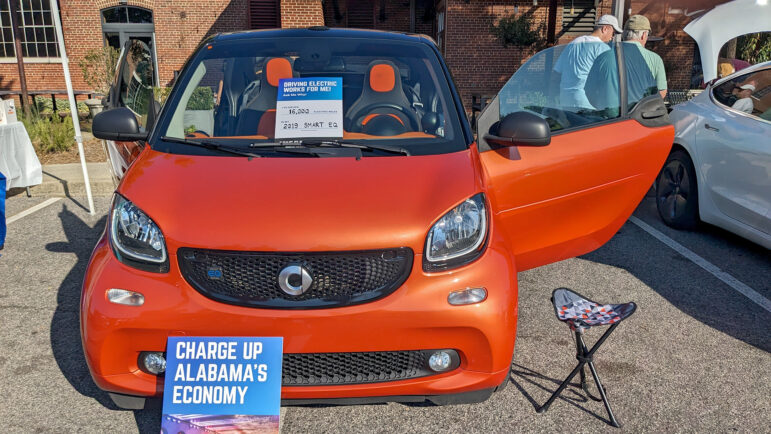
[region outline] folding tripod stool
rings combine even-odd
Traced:
[[[539,414],[546,412],[555,399],[560,395],[574,377],[580,372],[580,385],[590,398],[596,401],[603,401],[609,416],[610,424],[615,427],[619,427],[611,408],[593,361],[593,356],[596,351],[604,342],[621,321],[633,314],[636,309],[635,303],[613,304],[602,305],[591,300],[566,288],[559,288],[554,291],[551,298],[557,316],[560,321],[566,322],[575,334],[576,344],[576,357],[579,363],[551,396],[545,404],[536,410]],[[611,325],[590,350],[585,345],[582,336],[586,330],[592,327],[603,325]],[[588,365],[598,390],[601,398],[596,398],[589,391],[586,381],[585,366]]]

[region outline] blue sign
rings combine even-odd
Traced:
[[[250,415],[268,417],[264,422],[275,421],[277,431],[280,403],[283,337],[168,337],[163,403],[163,426],[182,424],[193,430],[200,428],[196,423],[216,424],[218,419],[230,426],[236,424],[236,414],[246,423],[255,423],[255,419],[242,417]]]
[[[276,109],[275,138],[280,139],[321,138],[343,138],[343,113],[342,92],[343,82],[341,77],[308,77],[302,78],[279,79]]]
[[[279,82],[277,101],[318,100],[342,100],[342,90],[343,86],[341,77],[326,78],[324,77],[317,77],[313,78],[302,78],[280,79]]]

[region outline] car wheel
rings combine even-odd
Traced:
[[[656,181],[656,201],[658,212],[663,221],[669,226],[680,229],[689,229],[695,227],[698,221],[698,199],[695,170],[691,159],[687,153],[681,150],[676,150],[670,154]]]

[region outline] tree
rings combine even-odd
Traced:
[[[97,92],[103,95],[107,95],[114,78],[119,55],[119,51],[110,46],[106,46],[99,49],[93,49],[88,51],[86,55],[79,63],[83,76],[85,82]]]
[[[755,64],[771,60],[771,33],[768,32],[743,35],[739,37],[737,43],[737,51],[738,57],[751,63],[751,64]]]

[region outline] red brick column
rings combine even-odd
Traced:
[[[313,26],[324,26],[324,14],[321,0],[281,0],[281,28],[299,28]]]

